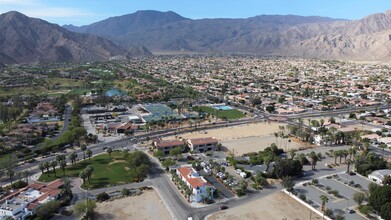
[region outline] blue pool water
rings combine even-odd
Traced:
[[[106,96],[110,97],[117,96],[121,96],[125,95],[125,92],[122,91],[118,89],[112,89],[105,92]]]
[[[218,110],[229,110],[234,109],[228,106],[214,106],[213,108],[217,109]]]

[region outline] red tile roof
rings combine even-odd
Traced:
[[[39,190],[45,186],[44,184],[36,183],[31,183],[33,184],[29,184],[28,187],[31,188],[36,189],[34,190]]]
[[[212,137],[207,137],[209,138],[201,138],[191,139],[189,140],[193,145],[194,146],[209,144],[218,144],[218,140]]]
[[[58,180],[55,180],[47,184],[46,187],[52,189],[56,189],[60,188],[63,184],[62,180],[60,179],[56,179]]]
[[[30,203],[27,207],[27,209],[31,211],[38,207],[40,204],[38,203]]]
[[[196,171],[192,168],[184,166],[182,167],[177,169],[178,171],[186,180],[191,186],[193,188],[201,187],[202,186],[206,185],[210,186],[211,184],[207,182],[202,180],[201,177],[191,177],[191,173],[196,173]]]
[[[161,148],[168,147],[183,146],[184,144],[184,142],[180,140],[161,140],[163,141],[156,142],[156,147]]]

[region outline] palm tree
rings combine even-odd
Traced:
[[[323,127],[324,123],[325,122],[323,118],[321,119],[320,120],[320,126]]]
[[[12,187],[13,179],[13,178],[15,174],[13,170],[12,169],[8,169],[10,170],[7,170],[7,175],[10,179],[10,183]]]
[[[335,164],[337,164],[337,158],[339,155],[340,154],[338,150],[337,151],[333,151],[332,154],[335,160]]]
[[[87,175],[84,169],[83,172],[82,170],[79,174],[79,177],[83,179],[83,185],[85,185],[85,180],[87,177]]]
[[[72,164],[74,163],[77,157],[77,156],[76,152],[72,152],[69,156],[69,160],[70,160]]]
[[[111,147],[110,147],[106,149],[106,151],[109,155],[111,159],[111,154],[113,151]]]
[[[342,158],[344,157],[344,150],[339,150],[339,155],[338,153],[339,159],[339,164],[343,163],[342,162]]]
[[[313,151],[307,155],[309,156],[311,160],[312,170],[315,170],[316,164],[319,159],[319,158],[315,152]]]
[[[40,163],[39,166],[40,171],[41,169],[42,175],[44,172],[45,168],[44,163]]]
[[[52,167],[55,177],[56,177],[56,172],[55,167],[57,166],[57,162],[58,161],[54,160],[50,162],[50,166]]]
[[[349,151],[347,150],[342,150],[342,153],[341,153],[344,158],[345,164],[346,162],[348,154],[349,156]]]
[[[82,146],[81,144],[81,149],[83,152],[83,160],[85,160],[85,152],[87,148],[87,147],[84,143]]]
[[[90,160],[92,155],[92,151],[89,149],[87,149],[86,152],[87,156],[89,159]]]
[[[90,165],[88,165],[85,170],[89,183],[90,183],[90,182],[92,175],[93,171],[93,167]]]
[[[65,160],[65,155],[56,155],[56,161],[59,162],[62,160]]]
[[[327,196],[323,195],[322,195],[319,197],[322,202],[321,211],[325,211],[326,209],[325,210],[325,205],[329,200]]]
[[[63,176],[65,176],[65,169],[66,165],[67,165],[65,160],[61,160],[60,162],[60,166],[63,171]]]
[[[49,162],[44,162],[44,166],[47,171],[48,174],[49,172],[50,165]]]
[[[353,159],[354,157],[356,153],[356,148],[355,147],[351,147],[349,150],[349,160],[350,158],[351,160],[353,155]]]

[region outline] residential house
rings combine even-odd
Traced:
[[[203,153],[201,152],[212,151],[218,150],[217,149],[217,145],[219,144],[218,140],[213,137],[210,137],[206,138],[201,138],[191,139],[187,140],[187,143],[191,151]]]
[[[201,202],[206,198],[212,198],[215,190],[215,188],[201,176],[191,167],[187,166],[179,167],[176,171],[177,175],[181,178],[192,191],[192,195],[191,200],[195,202]]]
[[[50,201],[54,200],[58,198],[61,192],[61,187],[63,186],[63,182],[59,179],[56,180],[46,185],[42,184],[36,183],[31,184],[23,188],[6,195],[0,198],[0,220],[4,220],[10,217],[17,220],[23,220],[30,216],[32,216],[37,208],[42,205]]]

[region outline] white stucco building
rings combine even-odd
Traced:
[[[213,194],[215,190],[215,188],[195,171],[192,167],[184,166],[179,168],[178,168],[176,172],[177,174],[186,184],[192,191],[193,192],[192,199],[195,202],[201,202],[206,198],[213,196]]]

